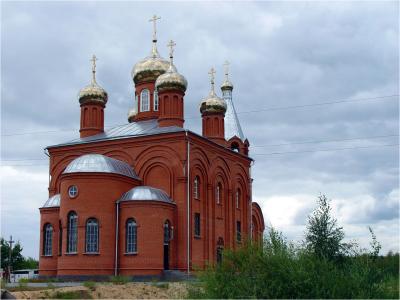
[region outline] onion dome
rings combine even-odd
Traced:
[[[209,95],[204,99],[202,101],[200,105],[200,111],[202,114],[207,113],[221,113],[225,114],[225,113],[227,109],[227,105],[225,100],[217,96],[214,90],[214,76],[215,72],[213,68],[212,68],[209,73],[211,76],[211,89]]]
[[[233,90],[233,85],[230,81],[228,76],[229,72],[228,66],[229,68],[229,63],[227,60],[224,64],[225,70],[225,79],[221,86],[221,89],[222,91],[227,90]]]
[[[152,42],[153,42],[151,54],[134,65],[131,74],[133,80],[136,85],[141,82],[150,81],[155,81],[157,78],[159,76],[167,71],[169,67],[169,62],[161,57],[157,49],[156,25],[156,21],[161,18],[153,15],[153,18],[149,21],[153,22],[154,29],[153,34],[153,38]]]
[[[97,59],[95,55],[93,55],[92,62],[93,63],[92,70],[92,74],[93,74],[91,83],[87,86],[80,90],[78,97],[79,99],[80,104],[93,103],[101,103],[105,105],[106,104],[108,99],[108,95],[106,91],[101,87],[97,84],[95,75],[96,71],[96,61]]]
[[[134,107],[132,108],[128,111],[128,119],[129,123],[132,123],[134,120],[134,118],[137,114],[137,109]]]
[[[156,81],[155,86],[158,91],[169,89],[177,89],[182,91],[185,92],[187,87],[187,81],[185,77],[183,75],[179,74],[176,68],[173,63],[173,48],[176,44],[171,40],[168,45],[170,48],[170,60],[169,67],[166,73],[163,74],[158,77]]]
[[[73,160],[66,168],[62,174],[77,173],[82,173],[80,172],[89,173],[110,173],[117,174],[125,176],[136,179],[139,179],[135,172],[131,166],[125,162],[102,155],[98,154],[87,154],[79,157]]]
[[[173,202],[167,194],[163,190],[148,186],[138,186],[134,188],[125,193],[119,200],[119,202],[124,201],[158,201],[170,203],[174,203]]]

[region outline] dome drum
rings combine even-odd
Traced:
[[[203,114],[225,114],[227,107],[226,101],[222,99],[214,95],[214,96],[206,98],[200,105],[200,112]]]

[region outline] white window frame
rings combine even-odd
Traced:
[[[154,111],[158,111],[159,109],[159,100],[158,93],[155,89],[153,96],[154,104],[153,102]]]
[[[67,253],[77,253],[78,230],[78,217],[76,213],[71,211],[68,215],[67,239]]]
[[[150,93],[148,89],[144,89],[141,91],[140,98],[140,109],[141,107],[140,111],[143,112],[150,111]]]
[[[86,223],[86,231],[85,252],[88,253],[98,253],[99,251],[99,227],[97,219],[93,218],[89,218]]]
[[[44,228],[44,234],[43,255],[46,256],[52,256],[52,252],[53,228],[51,224],[46,224]]]
[[[126,222],[126,253],[130,254],[134,254],[137,253],[137,224],[135,219],[133,218],[129,218]]]
[[[193,187],[193,194],[195,199],[199,199],[199,178],[197,175],[194,180]]]

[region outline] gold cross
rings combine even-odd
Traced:
[[[161,19],[161,17],[154,15],[153,16],[149,21],[149,22],[153,22],[153,41],[156,41],[157,40],[156,35],[156,21]]]
[[[224,68],[225,72],[226,80],[228,80],[229,68],[229,63],[230,62],[226,61],[224,63]]]
[[[98,60],[96,56],[93,53],[92,59],[90,60],[92,63],[92,67],[93,81],[95,82],[96,65],[96,63],[97,59]]]
[[[208,73],[210,75],[211,85],[211,89],[213,93],[214,91],[214,75],[216,72],[213,67],[212,67]]]
[[[171,60],[173,58],[174,46],[176,46],[176,43],[172,40],[171,39],[167,45],[170,49],[170,56]]]

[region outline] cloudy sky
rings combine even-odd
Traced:
[[[302,240],[308,215],[315,206],[317,196],[322,192],[331,199],[335,215],[346,233],[346,239],[356,239],[366,248],[370,240],[367,226],[371,226],[382,244],[382,253],[399,250],[399,161],[398,157],[399,85],[399,11],[398,2],[217,2],[73,2],[2,2],[1,31],[1,235],[22,241],[25,255],[39,257],[39,209],[48,197],[48,163],[42,149],[48,146],[78,137],[79,117],[78,90],[89,83],[91,74],[90,57],[94,52],[98,57],[98,82],[110,93],[106,113],[106,126],[127,123],[127,110],[133,105],[133,85],[130,75],[132,65],[150,53],[152,28],[148,20],[154,13],[162,17],[158,28],[159,50],[167,58],[167,40],[176,40],[175,63],[179,71],[187,78],[189,85],[185,99],[186,127],[200,133],[199,102],[209,91],[208,69],[213,65],[217,71],[217,83],[223,80],[223,61],[231,61],[231,80],[234,84],[234,100],[244,132],[251,144],[251,156],[255,159],[253,199],[261,204],[268,226],[277,227],[291,240]]]

